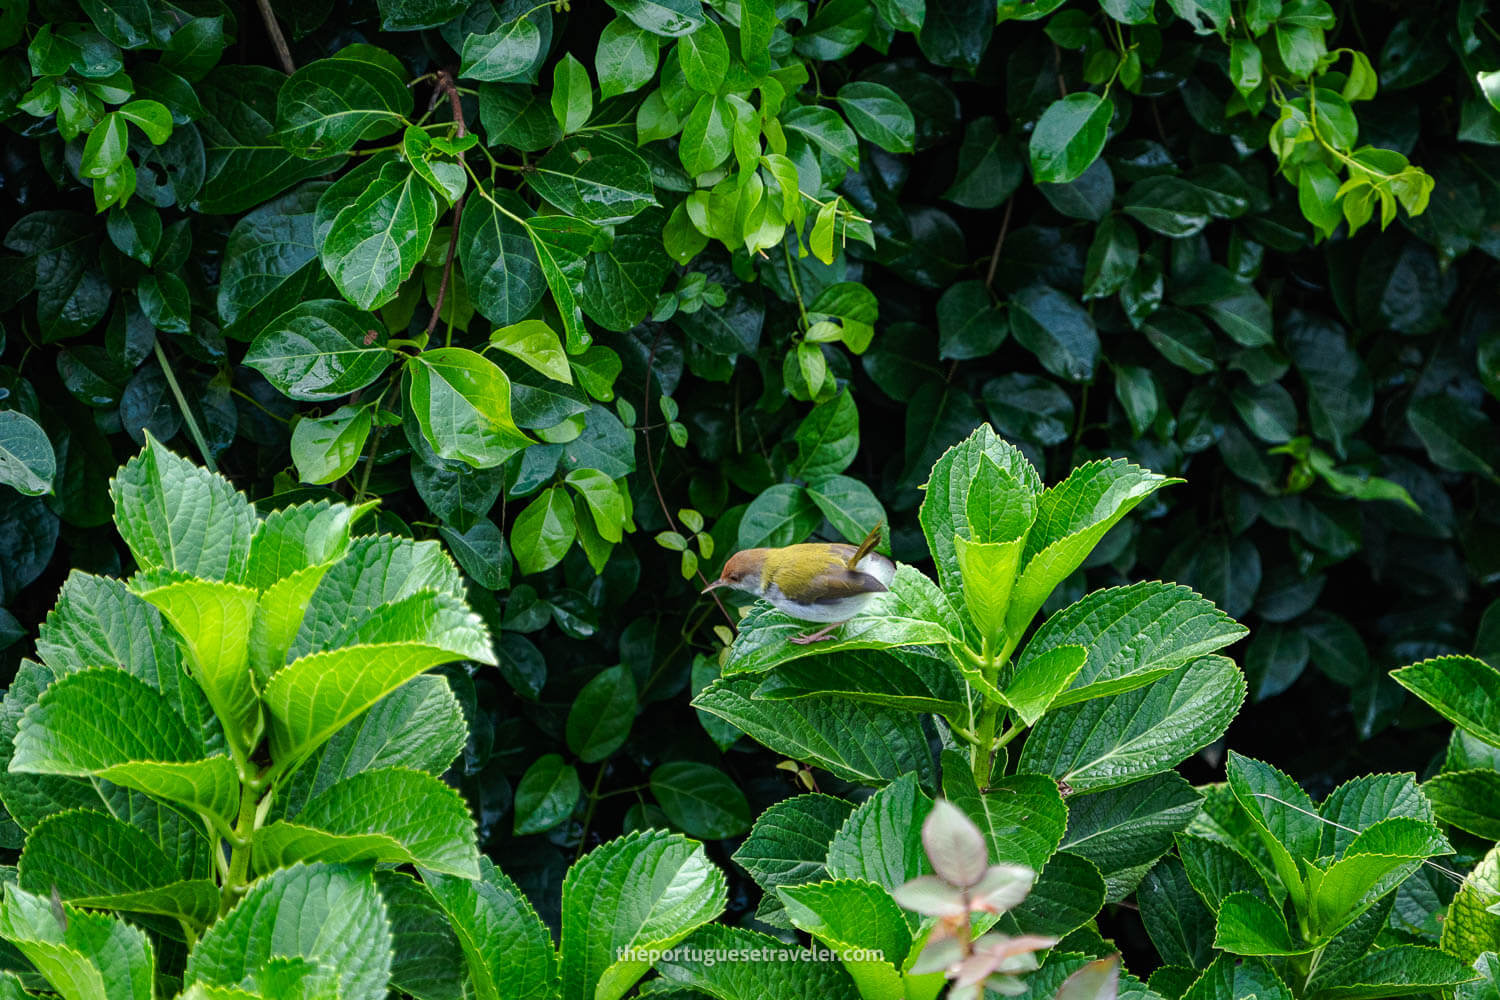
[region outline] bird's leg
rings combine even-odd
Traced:
[[[789,641],[795,644],[803,645],[823,641],[832,640],[836,638],[832,633],[848,620],[828,624],[815,632],[807,635],[797,635],[790,637]]]

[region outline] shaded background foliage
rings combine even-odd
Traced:
[[[683,573],[685,547],[708,576],[739,545],[850,534],[828,511],[845,475],[869,486],[844,497],[856,520],[890,517],[894,555],[919,559],[918,489],[941,451],[987,419],[1053,480],[1093,456],[1120,456],[1188,482],[1158,495],[1116,530],[1048,610],[1099,586],[1157,577],[1189,583],[1253,629],[1239,649],[1253,697],[1225,741],[1304,779],[1317,796],[1355,772],[1425,769],[1447,735],[1385,675],[1391,667],[1448,651],[1500,656],[1500,616],[1484,616],[1500,566],[1500,446],[1492,419],[1499,390],[1500,119],[1475,77],[1500,65],[1500,27],[1483,2],[1463,0],[1416,12],[1400,2],[1337,3],[1327,45],[1367,52],[1380,89],[1357,106],[1360,141],[1401,152],[1437,179],[1427,212],[1320,240],[1265,144],[1274,115],[1225,114],[1236,99],[1228,48],[1155,4],[1161,25],[1124,28],[1139,55],[1135,75],[1109,87],[1117,110],[1103,156],[1070,184],[1035,184],[1026,144],[1052,102],[1110,77],[1117,24],[1089,4],[1072,4],[1048,21],[993,23],[993,4],[932,3],[921,33],[893,33],[878,17],[835,18],[860,4],[777,5],[826,97],[853,81],[889,86],[912,111],[911,153],[887,152],[860,129],[858,164],[835,187],[873,233],[873,247],[840,234],[828,264],[775,245],[755,254],[717,244],[674,264],[650,238],[686,194],[669,140],[650,145],[659,203],[633,222],[654,319],[610,323],[606,276],[590,271],[583,296],[596,341],[620,355],[613,408],[539,469],[530,450],[491,470],[440,460],[398,428],[377,435],[335,493],[379,495],[382,526],[470,549],[471,598],[498,634],[501,671],[449,672],[475,724],[461,782],[481,821],[481,841],[552,917],[565,864],[593,842],[663,818],[699,837],[732,837],[796,783],[769,755],[688,706],[689,694],[711,679],[721,613]],[[289,457],[291,423],[334,407],[287,399],[250,366],[218,303],[232,230],[254,203],[182,207],[204,167],[191,143],[243,125],[225,114],[233,87],[275,80],[276,59],[253,7],[184,4],[193,15],[221,16],[228,45],[184,96],[197,64],[135,50],[124,59],[138,89],[180,112],[165,144],[129,140],[143,171],[127,223],[161,234],[149,269],[121,252],[121,212],[96,216],[79,170],[84,142],[17,108],[33,79],[25,48],[41,24],[99,24],[92,4],[37,2],[6,13],[0,103],[9,131],[2,159],[0,405],[40,421],[58,458],[54,493],[38,498],[0,487],[0,653],[12,671],[69,567],[119,573],[105,480],[148,430],[182,453],[196,453],[168,379],[176,378],[218,466],[255,499],[305,497]],[[555,477],[582,466],[628,481],[634,525],[597,573],[578,546],[544,572],[515,565],[517,517]],[[459,65],[460,28],[382,31],[387,3],[277,4],[298,67],[362,41],[391,51],[412,78]],[[539,77],[504,86],[546,95],[556,63],[571,53],[597,82],[595,50],[615,11],[599,3],[553,14]],[[808,337],[806,310],[837,282],[863,284],[879,313],[863,353]],[[503,161],[524,162],[504,135],[486,83],[461,98],[465,117]],[[444,249],[436,239],[396,330],[412,337],[426,326]],[[798,435],[815,399],[822,415],[811,428],[842,458],[813,469]],[[569,733],[569,714],[617,720],[624,744]],[[651,84],[604,109],[629,123]],[[517,11],[483,2],[460,17],[503,20]],[[306,180],[339,167],[316,160],[295,164]],[[1103,3],[1124,21],[1151,4]],[[414,88],[418,112],[438,96],[425,81]],[[1219,761],[1204,755],[1193,779],[1214,778]],[[834,314],[870,321],[870,300]],[[730,907],[755,907],[743,881]]]

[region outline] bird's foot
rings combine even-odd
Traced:
[[[845,622],[835,622],[813,633],[805,635],[797,635],[790,637],[789,641],[794,644],[803,645],[824,641],[830,641],[836,638],[832,633]]]

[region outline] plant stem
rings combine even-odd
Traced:
[[[388,383],[386,387],[377,398],[372,407],[372,417],[377,418],[371,435],[369,455],[354,497],[356,503],[360,502],[366,497],[372,469],[377,455],[379,441],[385,426],[378,419],[379,412],[385,395],[391,387],[392,383]]]
[[[455,200],[447,250],[432,314],[426,326],[426,333],[429,338],[438,324],[446,295],[449,287],[461,220],[467,191]],[[449,98],[453,121],[458,139],[467,134],[459,93],[452,75],[446,70],[438,70],[435,76],[436,82],[435,97],[445,91]],[[452,326],[450,322],[444,346],[451,346]],[[464,154],[460,152],[457,157],[467,170]]]
[[[1078,444],[1085,429],[1085,421],[1089,395],[1090,383],[1086,382],[1082,386],[1072,442],[1075,449]]]
[[[1010,223],[1014,201],[1013,198],[1008,198],[1000,229],[989,263],[984,283],[987,290],[991,289]]]
[[[257,5],[267,30],[268,35],[284,72],[290,75],[295,72],[295,65],[291,56],[288,45],[277,21],[269,0],[257,0]]]
[[[984,691],[979,691],[984,703],[974,727],[975,741],[971,747],[971,765],[977,788],[982,792],[988,787],[992,774],[994,751],[1014,739],[1025,727],[1019,724],[1008,729],[997,739],[997,731],[1003,714],[1002,705],[997,701],[991,701]],[[985,638],[980,656],[975,657],[966,645],[962,648],[979,669],[989,688],[998,688],[999,674],[1014,651],[1017,640],[1006,637],[998,654],[993,648],[990,640]]]
[[[164,353],[158,336],[153,342],[153,347],[156,357],[179,408],[190,436],[199,450],[206,468],[211,472],[217,472],[216,464],[212,453],[208,447],[194,416],[188,406],[186,398]]]
[[[597,804],[601,797],[599,790],[602,779],[606,769],[606,763],[600,762],[592,787],[588,793],[588,804],[583,822],[577,851],[575,855],[575,862],[582,857],[585,851],[588,835]]]
[[[810,323],[804,302],[798,279],[795,272],[795,264],[788,244],[784,239],[782,242],[787,264],[789,281],[797,303],[804,332],[810,328]]]
[[[461,219],[467,192],[456,200],[454,207],[448,245],[438,290],[433,306],[432,314],[426,326],[425,332],[429,338],[438,324],[450,283]],[[452,323],[451,317],[444,346],[451,346]]]
[[[981,793],[989,786],[996,733],[1001,705],[986,699],[975,728],[976,742],[971,748],[971,766],[976,786]]]
[[[243,781],[240,807],[234,830],[228,873],[221,891],[221,914],[227,912],[244,892],[247,885],[252,838],[255,831],[260,792],[262,787],[262,775],[257,774],[252,778]]]
[[[179,920],[179,925],[184,933],[185,941],[190,952],[196,945],[198,938],[191,922],[184,918]]]
[[[989,786],[997,728],[1001,712],[1001,704],[991,700],[983,689],[978,694],[984,701],[980,714],[974,726],[976,741],[971,748],[971,766],[976,786],[981,793]],[[997,686],[999,672],[1003,660],[994,653],[990,640],[986,638],[977,664],[984,679],[991,688]]]
[[[239,397],[251,405],[262,411],[267,417],[285,425],[290,423],[289,419],[273,412],[258,400],[239,388],[231,387],[230,392],[234,395]]]
[[[969,891],[965,889],[960,891],[963,909],[962,924],[957,933],[957,937],[963,958],[970,958],[974,952],[973,942],[974,936],[972,926],[972,912],[969,907],[970,899]]]

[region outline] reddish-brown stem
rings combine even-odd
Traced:
[[[989,290],[992,286],[1001,252],[1003,248],[1011,218],[1014,201],[1011,197],[1006,202],[1006,207],[995,246],[990,259],[985,279],[985,288]]]
[[[429,336],[433,333],[439,321],[442,309],[451,278],[452,267],[456,252],[456,245],[466,195],[461,195],[455,203],[448,245],[438,291],[434,302],[432,314],[426,326],[425,332]]]
[[[440,92],[446,92],[449,98],[454,123],[457,129],[457,136],[462,139],[467,133],[461,103],[460,94],[453,76],[447,69],[438,69],[435,74],[435,85]]]
[[[450,283],[453,263],[456,253],[456,245],[466,196],[466,192],[455,201],[447,250],[438,290],[425,332],[429,336],[433,333],[439,321],[444,302]],[[448,94],[457,136],[461,138],[467,134],[462,109],[460,95],[453,77],[448,71],[439,69],[435,75],[434,102],[443,91]],[[458,157],[461,163],[464,159],[464,152],[459,152]]]

